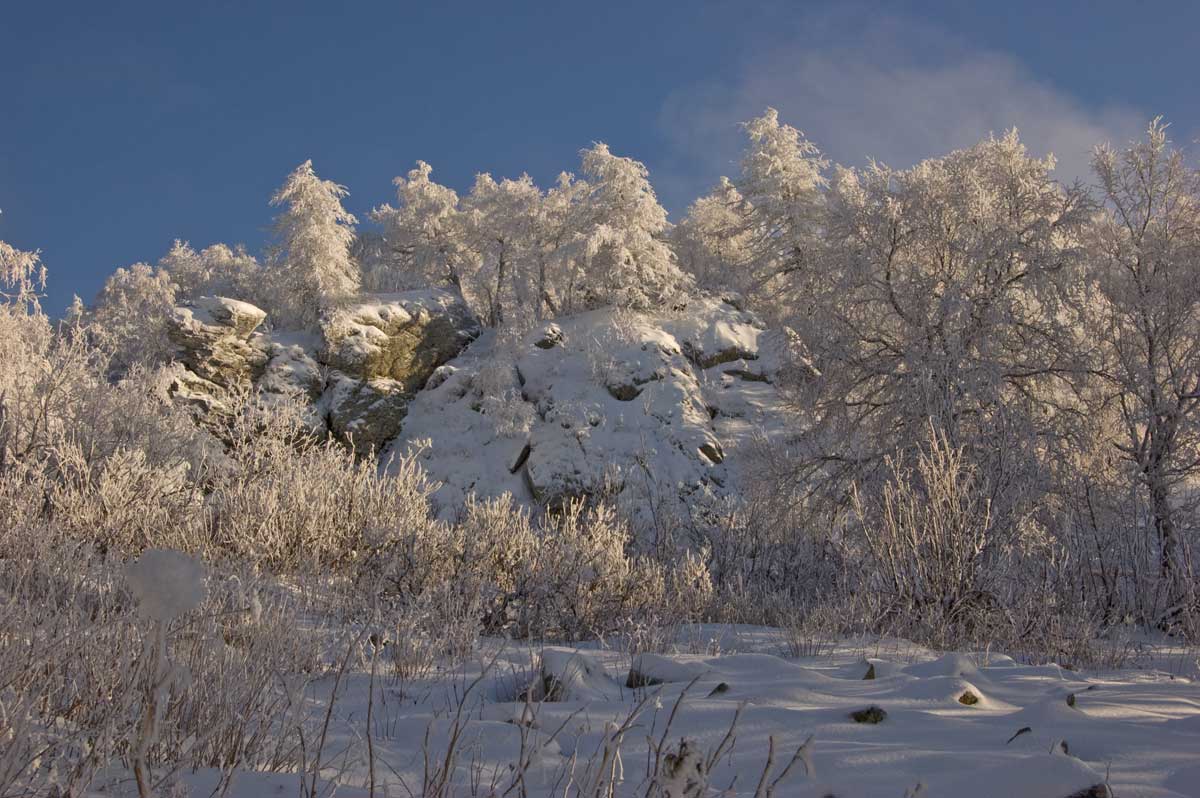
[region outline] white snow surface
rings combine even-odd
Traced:
[[[695,509],[736,490],[743,473],[744,454],[756,436],[772,437],[786,429],[785,409],[772,380],[780,359],[772,350],[773,340],[754,316],[713,298],[694,298],[682,310],[647,313],[603,309],[555,321],[531,331],[507,354],[489,333],[436,372],[410,404],[394,452],[420,452],[421,466],[441,486],[434,499],[445,513],[456,511],[470,493],[489,498],[506,493],[529,505],[608,488],[633,512],[647,512],[651,496],[685,501]],[[481,372],[506,357],[514,361],[513,400],[533,423],[528,431],[507,428],[489,415],[487,399],[496,389],[480,379]]]
[[[1151,663],[1169,669],[1076,673],[1054,665],[1024,666],[999,654],[939,656],[900,640],[842,641],[820,658],[786,659],[783,632],[765,627],[699,625],[684,628],[672,653],[642,655],[637,662],[662,683],[637,689],[625,687],[632,657],[594,642],[571,648],[487,641],[478,661],[424,680],[397,682],[387,679],[376,686],[374,736],[376,795],[420,794],[425,739],[434,759],[446,751],[459,698],[466,694],[452,795],[472,795],[471,782],[498,783],[497,795],[509,786],[525,728],[528,761],[524,785],[529,796],[563,795],[570,773],[583,780],[591,758],[641,701],[643,710],[619,745],[620,765],[613,796],[647,796],[648,739],[665,740],[665,752],[675,752],[683,739],[702,761],[719,745],[741,706],[732,747],[712,765],[706,795],[753,796],[774,738],[773,778],[811,734],[810,771],[800,762],[775,790],[775,796],[858,798],[1064,798],[1103,784],[1122,798],[1176,798],[1200,796],[1200,690],[1195,664],[1164,656]],[[368,772],[364,738],[369,676],[360,670],[346,676],[333,711],[328,747],[350,752],[326,773],[339,796],[367,796]],[[238,773],[229,794],[235,798],[296,792],[298,775]],[[526,689],[541,684],[548,673],[564,686],[560,701],[523,700]],[[207,795],[215,776],[204,770],[179,776],[192,795]],[[322,720],[333,681],[331,674],[311,693],[309,711]],[[874,705],[888,713],[879,724],[856,723],[849,714]],[[967,681],[984,699],[972,707],[959,703],[954,692]],[[104,795],[133,794],[129,782]],[[876,666],[877,678],[862,679],[868,662]],[[485,674],[482,662],[495,656],[495,663]]]

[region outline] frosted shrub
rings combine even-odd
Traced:
[[[271,567],[288,568],[325,563],[346,565],[368,554],[372,530],[402,530],[428,523],[430,487],[413,461],[397,462],[391,474],[383,474],[373,462],[356,460],[353,454],[332,441],[318,442],[311,438],[297,419],[293,423],[265,429],[240,431],[226,476],[217,481],[206,503],[206,540],[221,549]]]
[[[524,400],[515,362],[515,349],[521,339],[519,333],[510,326],[497,331],[496,341],[491,355],[471,380],[471,389],[476,398],[474,406],[491,420],[496,435],[500,437],[516,438],[527,435],[533,425],[536,413],[532,405]]]
[[[954,634],[983,634],[990,615],[999,607],[1012,572],[1015,551],[1020,544],[1021,527],[1000,525],[992,511],[991,488],[976,473],[961,449],[955,448],[935,432],[912,471],[893,461],[891,477],[878,502],[870,506],[856,493],[853,510],[868,554],[862,584],[876,602],[878,617],[900,619],[916,625],[915,633],[945,645],[956,642]]]

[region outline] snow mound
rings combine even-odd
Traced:
[[[542,651],[541,676],[542,698],[549,701],[603,701],[617,699],[621,692],[619,685],[609,675],[601,662],[578,650],[555,648],[547,648]]]
[[[949,653],[935,660],[916,664],[906,667],[903,672],[916,677],[932,677],[943,676],[967,678],[978,676],[979,670],[974,661],[966,655],[958,653]]]
[[[931,780],[926,791],[920,794],[925,798],[961,798],[966,795],[976,798],[1066,798],[1080,794],[1102,796],[1108,794],[1106,789],[1092,793],[1086,792],[1099,785],[1103,788],[1105,777],[1079,760],[1066,756],[1044,754],[1026,757],[994,767],[982,768],[967,774],[950,778]]]
[[[710,669],[700,662],[681,662],[658,654],[642,653],[635,657],[627,679],[626,686],[631,688],[668,683],[687,683],[700,678],[709,673]]]
[[[642,313],[608,308],[561,319],[533,330],[515,344],[501,344],[487,333],[453,361],[437,370],[409,405],[395,451],[418,452],[429,476],[441,485],[434,499],[449,514],[471,493],[487,498],[509,493],[526,506],[559,506],[573,499],[601,493],[615,497],[637,515],[661,498],[701,508],[738,488],[744,453],[757,435],[780,435],[786,427],[784,405],[773,381],[780,358],[773,356],[769,336],[755,316],[713,298],[694,298],[681,310]]]

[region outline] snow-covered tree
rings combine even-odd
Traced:
[[[473,282],[487,309],[486,320],[491,326],[499,326],[507,321],[516,321],[511,316],[520,308],[532,310],[534,302],[534,280],[530,270],[536,261],[534,232],[543,198],[541,192],[528,175],[522,175],[519,179],[496,181],[487,173],[479,174],[470,193],[461,203],[465,247],[470,253]]]
[[[422,160],[405,177],[398,177],[393,181],[397,188],[397,206],[384,205],[374,210],[370,217],[383,228],[383,254],[377,265],[377,273],[371,278],[376,290],[396,290],[423,285],[451,285],[462,291],[465,247],[463,221],[458,207],[459,201],[456,191],[431,181],[432,167]]]
[[[775,322],[805,303],[810,292],[803,279],[819,266],[822,235],[827,162],[798,129],[780,122],[777,111],[769,107],[763,115],[744,124],[749,143],[741,162],[741,173],[735,181],[724,178],[709,195],[695,201],[673,239],[685,267],[710,289],[738,291],[747,295],[755,309]]]
[[[19,250],[0,239],[0,300],[13,303],[31,303],[36,306],[38,293],[45,285],[46,271],[40,260],[39,253]]]
[[[566,312],[607,304],[638,308],[654,306],[686,286],[688,277],[679,269],[674,254],[664,239],[669,229],[666,210],[659,204],[643,164],[630,158],[613,155],[606,144],[598,143],[582,152],[582,169],[588,180],[588,191],[578,205],[575,218],[577,251],[565,288]]]
[[[1031,158],[1014,131],[901,171],[876,164],[862,170],[839,168],[829,190],[822,263],[796,263],[805,288],[813,297],[791,321],[813,353],[820,376],[806,398],[816,422],[803,436],[813,474],[839,474],[848,479],[863,479],[897,451],[912,454],[935,433],[950,449],[962,449],[990,486],[1038,479],[1038,462],[1063,443],[1081,410],[1072,389],[1079,371],[1072,293],[1082,281],[1081,231],[1088,218],[1088,206],[1080,190],[1063,188],[1052,177],[1053,158]]]
[[[717,187],[691,204],[683,221],[672,230],[672,242],[683,269],[693,277],[700,288],[717,292],[733,291],[746,294],[757,291],[759,285],[749,270],[753,254],[754,231],[748,219],[749,206],[736,187],[728,178],[722,177]]]
[[[1179,599],[1188,565],[1181,539],[1181,527],[1192,525],[1194,483],[1188,484],[1200,471],[1200,175],[1169,142],[1165,125],[1156,119],[1148,128],[1146,138],[1119,150],[1105,145],[1096,150],[1093,162],[1106,209],[1090,228],[1089,255],[1093,276],[1102,298],[1098,312],[1089,317],[1089,329],[1101,347],[1097,371],[1114,401],[1120,421],[1115,445],[1147,499],[1158,547],[1161,572],[1171,582],[1171,603]]]
[[[564,172],[558,176],[555,187],[547,191],[538,205],[533,224],[533,249],[535,294],[537,298],[534,315],[537,320],[558,314],[563,302],[576,248],[573,244],[577,234],[576,218],[580,215],[578,209],[590,188],[587,182],[577,179],[572,173]]]
[[[309,159],[295,169],[271,199],[271,205],[285,208],[275,219],[274,230],[278,242],[273,254],[273,264],[277,270],[278,282],[274,289],[278,292],[277,308],[286,323],[309,326],[316,323],[322,311],[354,297],[361,290],[359,268],[349,255],[357,219],[342,206],[341,200],[348,192],[345,187],[318,177]]]
[[[198,252],[187,243],[176,240],[169,251],[159,262],[158,266],[168,274],[175,285],[177,299],[183,300],[205,295],[225,296],[255,303],[263,301],[261,268],[256,259],[241,246],[233,248],[221,243],[212,245]]]
[[[173,347],[167,337],[167,320],[176,302],[176,289],[168,273],[162,268],[156,269],[143,262],[124,268],[119,268],[106,280],[87,317],[91,331],[97,343],[111,353],[111,366],[115,374],[120,375],[136,364],[157,365],[168,360]]]

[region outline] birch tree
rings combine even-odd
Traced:
[[[1119,411],[1120,429],[1115,445],[1147,499],[1159,553],[1160,574],[1171,584],[1172,601],[1179,601],[1192,566],[1182,539],[1184,527],[1193,527],[1189,483],[1200,471],[1200,173],[1187,165],[1181,152],[1171,146],[1165,125],[1156,120],[1150,124],[1145,139],[1119,150],[1107,145],[1096,149],[1093,164],[1106,208],[1090,229],[1090,254],[1094,278],[1103,300],[1091,326],[1102,349],[1098,371]]]

